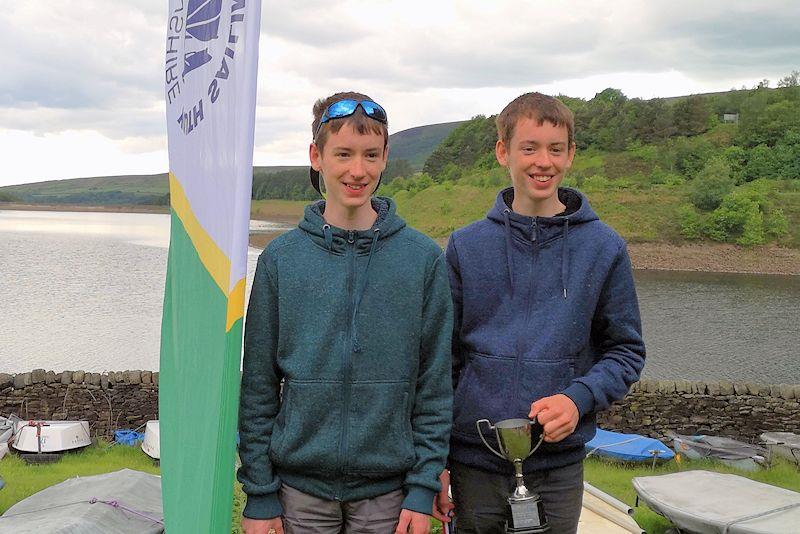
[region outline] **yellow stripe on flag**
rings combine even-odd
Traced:
[[[234,287],[228,297],[227,319],[226,332],[230,330],[235,322],[243,316],[245,295],[245,289],[246,279],[243,277]]]
[[[202,263],[222,291],[228,298],[226,332],[230,330],[234,323],[243,316],[245,293],[245,278],[240,279],[229,293],[228,284],[230,277],[230,260],[216,244],[199,222],[193,212],[189,201],[180,183],[171,171],[169,177],[170,197],[171,205],[180,219],[198,254]]]

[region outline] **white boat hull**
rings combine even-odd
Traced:
[[[784,458],[795,463],[800,464],[800,435],[788,432],[770,432],[761,434],[761,438],[770,452],[770,457],[776,456]]]
[[[151,420],[146,423],[144,437],[141,448],[149,456],[157,460],[160,460],[160,429],[159,420]]]
[[[88,421],[18,421],[15,425],[14,437],[11,444],[12,448],[20,452],[29,453],[57,453],[80,448],[90,445],[91,441]]]

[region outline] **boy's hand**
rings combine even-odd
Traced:
[[[448,492],[450,484],[450,477],[448,469],[444,469],[440,475],[439,478],[442,488],[435,498],[433,505],[433,517],[442,522],[443,523],[449,523],[451,520],[451,512],[455,506],[449,497]]]
[[[538,423],[542,425],[544,430],[544,441],[552,443],[561,441],[572,433],[576,428],[579,418],[579,413],[576,405],[569,397],[563,394],[557,394],[552,396],[542,398],[532,403],[529,415],[530,419],[537,418]]]
[[[398,525],[395,534],[430,534],[430,516],[417,512],[405,509],[402,509],[400,515]]]
[[[281,517],[272,518],[263,520],[259,519],[253,519],[245,517],[242,517],[242,529],[244,534],[284,534],[284,532]]]

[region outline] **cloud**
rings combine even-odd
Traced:
[[[531,0],[461,1],[309,0],[300,3],[263,0],[255,162],[304,163],[310,138],[311,106],[316,99],[341,90],[356,89],[372,95],[389,110],[391,131],[428,123],[465,119],[476,114],[495,114],[507,101],[526,90],[537,89],[588,97],[610,85],[621,88],[631,96],[651,96],[725,89],[764,78],[777,79],[799,68],[800,46],[796,28],[800,22],[800,4],[792,0],[727,0],[657,2],[576,0],[568,3],[545,4]],[[5,6],[0,16],[0,45],[6,52],[0,60],[0,128],[44,136],[70,131],[96,134],[112,142],[121,154],[165,149],[164,88],[163,84],[167,10],[164,0],[60,0],[56,2],[16,2]]]

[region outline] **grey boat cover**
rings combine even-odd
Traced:
[[[638,495],[651,509],[667,518],[683,532],[699,534],[797,534],[800,530],[800,493],[751,480],[741,476],[697,470],[657,476],[636,477],[631,481]]]
[[[789,432],[766,432],[761,434],[761,438],[767,445],[776,444],[784,445],[788,447],[800,449],[800,435]]]
[[[72,478],[43,490],[15,504],[0,517],[0,533],[19,534],[49,533],[64,534],[125,534],[130,533],[159,534],[164,532],[160,477],[132,469],[123,469],[118,471],[94,476]]]

